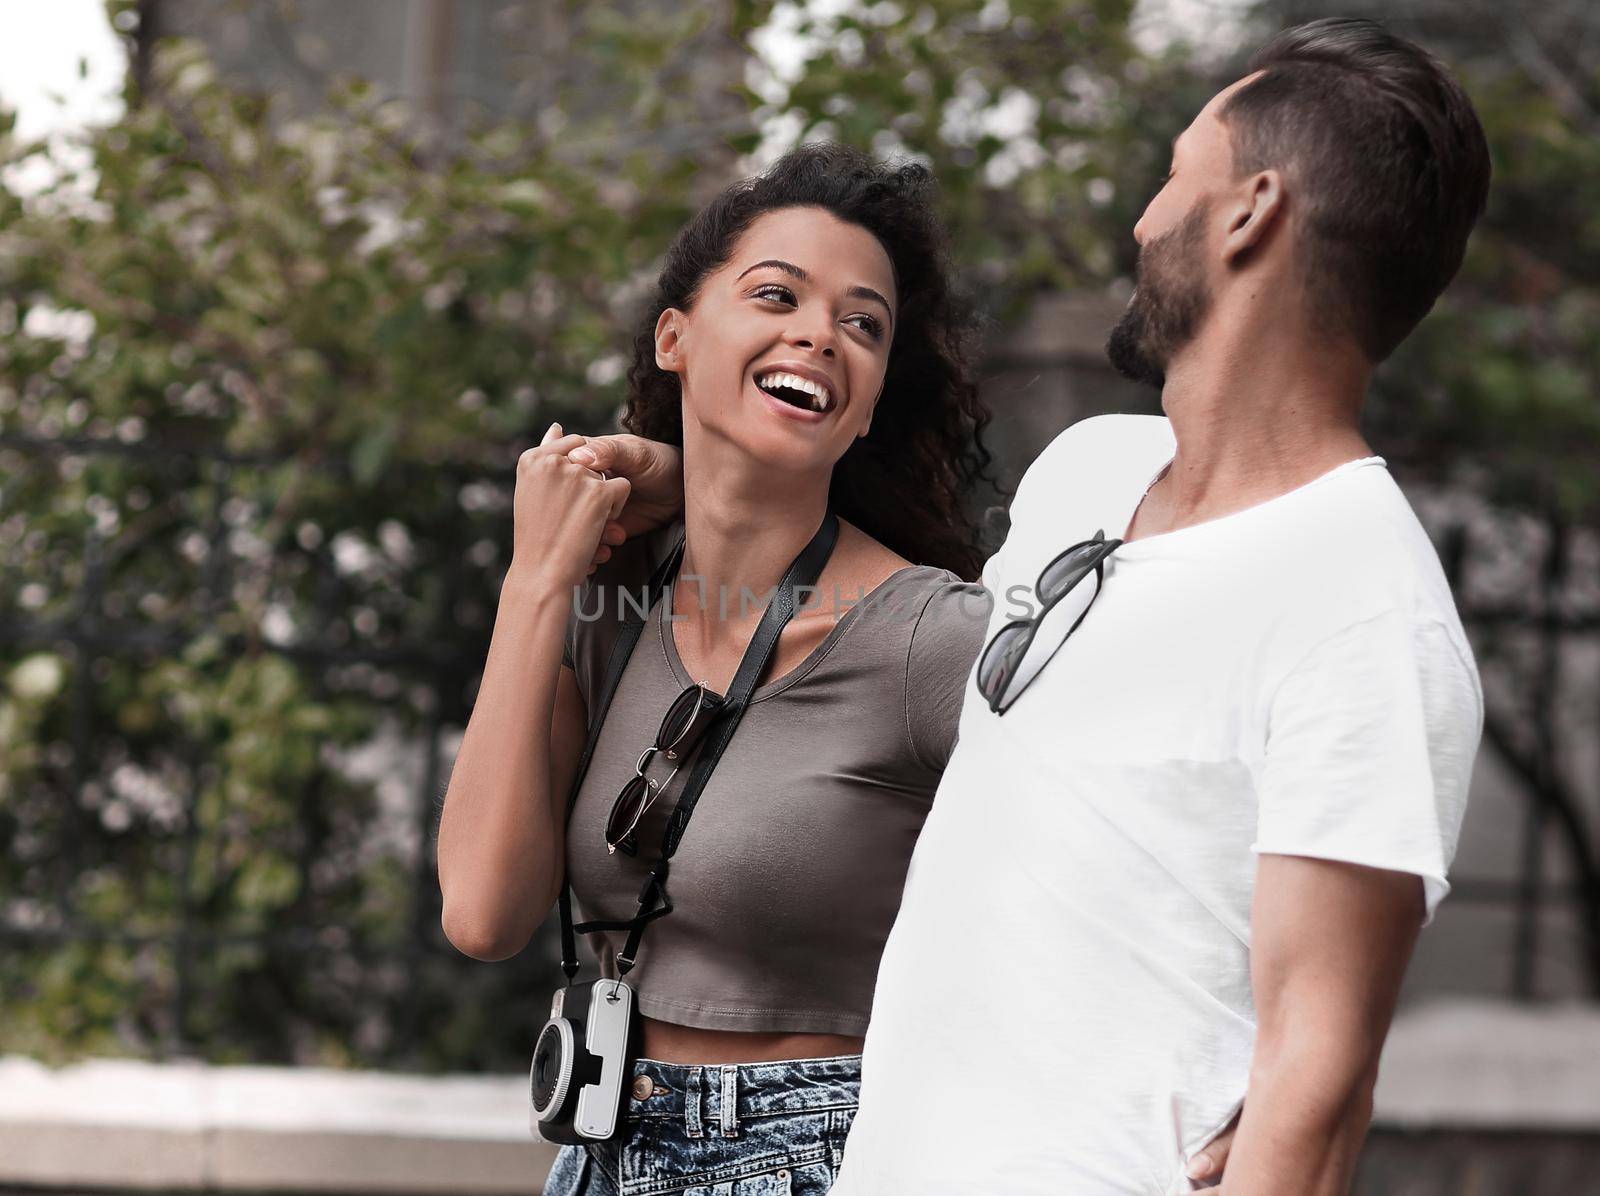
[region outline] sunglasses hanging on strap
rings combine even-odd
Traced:
[[[604,829],[608,853],[620,851],[629,856],[636,855],[638,847],[634,831],[657,797],[668,788],[696,747],[720,718],[724,699],[701,682],[689,686],[680,693],[670,706],[651,745],[644,749],[636,763],[634,775],[622,787],[613,804]],[[666,780],[658,781],[647,776],[647,767],[656,755],[664,755],[673,766]]]
[[[838,539],[838,519],[830,504],[816,533],[786,571],[762,616],[735,673],[726,696],[713,705],[715,718],[704,731],[704,743],[667,822],[659,857],[640,892],[637,914],[627,921],[592,921],[573,925],[570,887],[564,879],[558,900],[562,931],[562,969],[570,983],[579,971],[575,934],[628,931],[625,946],[616,958],[619,976],[625,976],[633,967],[645,926],[673,910],[666,887],[672,856],[676,853],[695,807],[719,759],[734,734],[785,625],[795,615],[797,590],[814,586]],[[589,733],[568,798],[568,812],[572,809],[588,769],[608,709],[632,651],[642,632],[645,615],[634,611],[625,622],[609,658],[605,674],[590,717]],[[674,579],[684,551],[683,535],[651,577],[646,615]]]

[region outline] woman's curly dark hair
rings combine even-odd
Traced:
[[[623,426],[636,435],[682,446],[681,392],[677,377],[655,365],[654,329],[664,309],[689,310],[705,277],[725,264],[739,236],[763,213],[797,207],[818,207],[873,234],[886,250],[893,266],[900,306],[883,389],[868,436],[858,438],[835,466],[829,493],[836,512],[908,560],[949,569],[968,581],[979,576],[983,556],[970,498],[993,460],[980,437],[991,416],[978,391],[973,363],[977,350],[977,323],[971,305],[952,287],[944,232],[934,210],[935,188],[931,172],[917,163],[884,164],[838,144],[811,143],[790,151],[763,173],[727,188],[682,229],[669,247],[654,295],[635,341]]]

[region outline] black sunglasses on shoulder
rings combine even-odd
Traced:
[[[1104,561],[1124,542],[1119,539],[1106,540],[1103,528],[1091,539],[1071,546],[1052,559],[1039,574],[1034,591],[1041,608],[1027,619],[1013,620],[999,629],[982,651],[975,681],[991,712],[1003,716],[1044,668],[1043,664],[1019,686],[1015,684],[1019,670],[1046,616],[1081,582],[1092,574],[1095,579],[1093,593],[1044,664],[1050,660],[1082,622],[1104,582]]]

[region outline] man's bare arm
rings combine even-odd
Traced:
[[[1318,859],[1265,854],[1259,860],[1252,912],[1252,981],[1259,1028],[1249,1081],[1249,1097],[1229,1159],[1222,1191],[1228,1196],[1346,1196],[1369,1123],[1380,1054],[1423,915],[1423,884],[1416,875]]]

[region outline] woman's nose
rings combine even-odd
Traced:
[[[810,324],[792,326],[786,338],[793,347],[820,352],[824,357],[831,358],[835,355],[834,339],[831,332],[821,332]]]

